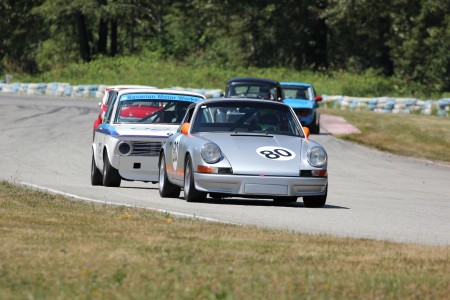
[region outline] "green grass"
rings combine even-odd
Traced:
[[[319,94],[371,97],[387,96],[422,97],[428,96],[437,99],[445,95],[426,95],[429,89],[419,87],[411,88],[411,84],[403,84],[394,78],[386,78],[369,71],[363,74],[353,74],[339,71],[325,72],[300,71],[283,68],[226,68],[201,61],[192,60],[188,63],[162,58],[156,53],[148,52],[140,55],[110,58],[106,57],[100,57],[90,63],[70,64],[64,67],[56,68],[48,72],[34,76],[23,74],[14,74],[14,80],[18,82],[66,82],[74,85],[81,84],[142,84],[164,88],[177,86],[193,88],[224,89],[226,81],[233,77],[258,77],[269,78],[281,81],[296,81],[313,83]]]
[[[135,208],[95,204],[72,200],[0,181],[0,299],[356,299],[448,299],[450,292],[450,253],[448,247],[425,246],[359,239],[350,239],[300,234],[292,232],[206,222]]]
[[[392,153],[405,156],[409,156],[441,162],[450,163],[450,126],[450,118],[422,115],[409,115],[389,114],[361,111],[344,110],[325,108],[320,112],[344,117],[347,121],[358,128],[362,134],[343,135],[341,138],[362,144]]]

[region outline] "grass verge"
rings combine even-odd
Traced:
[[[182,218],[143,209],[95,204],[72,200],[0,181],[0,259],[0,299],[301,299],[414,299],[448,299],[450,292],[450,255],[448,247],[423,246],[359,239],[348,239],[300,234],[289,232],[206,222]]]
[[[362,144],[395,154],[431,160],[446,163],[450,163],[450,125],[450,119],[441,117],[409,114],[411,115],[387,114],[363,111],[342,110],[327,108],[321,108],[322,113],[344,117],[350,123],[358,128],[362,134],[341,135],[340,138]]]

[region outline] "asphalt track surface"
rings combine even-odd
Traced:
[[[0,123],[1,127],[0,160],[0,179],[47,189],[53,192],[63,193],[77,199],[142,207],[170,212],[174,214],[245,225],[254,225],[314,234],[328,234],[338,236],[446,246],[450,245],[450,165],[441,164],[392,155],[340,140],[325,132],[309,137],[324,146],[329,155],[329,187],[327,203],[324,208],[304,208],[300,197],[296,204],[279,204],[268,200],[231,199],[217,200],[207,199],[206,203],[186,203],[181,192],[180,198],[168,199],[160,198],[157,184],[124,181],[120,188],[94,187],[90,184],[92,125],[98,111],[98,99],[59,98],[0,95]]]

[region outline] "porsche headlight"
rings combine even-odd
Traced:
[[[310,165],[311,165],[315,167],[320,167],[324,166],[327,162],[327,155],[324,149],[319,147],[313,147],[308,150],[307,155],[307,159]]]
[[[123,141],[121,141],[118,145],[118,150],[121,155],[129,155],[131,153],[132,149],[130,143]]]
[[[201,156],[204,161],[210,164],[213,164],[218,162],[222,157],[220,148],[215,144],[211,143],[208,143],[203,146],[201,150]]]

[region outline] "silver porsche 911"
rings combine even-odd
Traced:
[[[327,171],[327,154],[322,146],[308,138],[309,132],[307,128],[303,128],[293,110],[287,105],[272,101],[229,98],[201,100],[190,105],[178,131],[169,137],[161,150],[159,161],[159,190],[161,197],[179,197],[182,188],[187,202],[203,202],[207,195],[214,198],[235,197],[269,199],[279,202],[294,202],[301,196],[306,207],[322,207],[326,204],[328,182]]]

